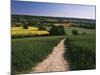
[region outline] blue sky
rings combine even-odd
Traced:
[[[11,6],[11,12],[12,14],[27,15],[32,15],[43,16],[47,16],[62,17],[69,17],[78,18],[82,18],[95,19],[95,6],[82,5],[78,5],[66,4],[48,3],[33,2],[19,1],[15,1],[13,0]]]

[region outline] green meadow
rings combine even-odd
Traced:
[[[74,27],[69,27],[71,28],[65,28],[66,32],[70,35],[66,36],[68,37],[65,42],[65,46],[68,47],[68,51],[67,49],[64,55],[65,57],[65,59],[69,60],[70,64],[70,69],[73,70],[82,70],[95,69],[96,67],[96,34],[95,29],[89,29],[77,28],[75,27],[75,29],[77,29],[79,33],[79,35],[73,35],[71,34],[71,30],[74,29]],[[84,32],[87,34],[84,35],[80,35]]]
[[[71,35],[72,35],[72,30],[76,30],[80,33],[78,34],[82,34],[84,32],[87,34],[95,34],[96,30],[94,29],[88,29],[77,27],[66,27],[64,28],[66,33],[66,34]]]

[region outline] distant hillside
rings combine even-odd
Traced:
[[[22,15],[11,15],[12,17],[12,22],[15,22],[16,20],[16,22],[24,20],[22,21],[41,21],[45,22],[43,21],[50,22],[71,22],[78,23],[76,22],[89,23],[87,22],[91,23],[95,23],[95,19],[91,19],[79,18],[73,18],[67,17],[69,18],[65,17],[57,17],[43,16],[36,16]]]
[[[39,26],[40,25],[44,26],[42,25],[58,25],[56,26],[60,25],[67,26],[72,26],[85,28],[94,29],[96,26],[96,20],[95,19],[91,19],[77,18],[63,17],[58,17],[44,16],[36,16],[22,15],[11,15],[12,19],[11,18],[12,26],[13,26],[17,24],[18,25],[25,25],[26,24],[35,26],[38,25]]]

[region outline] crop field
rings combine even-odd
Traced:
[[[38,2],[34,2],[18,1],[12,0],[11,3],[11,31],[11,75],[24,74],[44,73],[49,72],[59,72],[70,71],[89,70],[96,69],[96,18],[95,9],[96,9],[95,5],[91,5],[87,6],[83,5],[77,5],[69,4],[71,5],[66,4],[46,3]]]
[[[78,34],[82,34],[84,32],[87,34],[95,34],[95,29],[88,29],[76,27],[65,27],[65,30],[66,34],[71,35],[72,35],[72,31],[71,33],[72,30],[76,30],[80,33]]]
[[[11,51],[12,57],[12,63],[11,61],[12,65],[12,73],[25,73],[29,72],[32,68],[33,67],[35,66],[44,59],[51,53],[55,45],[56,46],[60,41],[60,40],[64,38],[64,36],[46,36],[48,37],[44,36],[46,37],[39,37],[23,38],[13,38],[11,42],[12,42],[12,53]]]
[[[57,36],[48,36],[42,37],[44,36],[37,37],[33,37],[33,36],[29,38],[30,37],[18,38],[12,38],[12,53],[11,51],[12,57],[12,73],[29,73],[32,69],[32,67],[35,67],[38,63],[42,61],[51,53],[53,49],[60,41],[62,39],[67,36],[68,37],[68,41],[66,38],[65,42],[65,46],[69,47],[68,48],[68,51],[65,50],[64,56],[66,60],[68,60],[70,63],[70,70],[80,70],[95,69],[96,65],[95,60],[95,45],[96,40],[95,33],[95,29],[87,29],[76,27],[66,27],[64,28],[67,35]],[[12,35],[15,36],[25,36],[30,35],[28,36],[35,35],[40,35],[49,34],[49,32],[44,30],[39,30],[39,28],[35,27],[29,27],[28,29],[24,29],[21,27],[13,27],[12,30]],[[74,35],[72,34],[72,30],[77,30],[79,33],[79,35]],[[85,32],[86,34],[84,35],[80,35]]]
[[[11,29],[11,33],[12,37],[20,37],[29,36],[33,36],[38,35],[36,36],[43,35],[49,35],[49,32],[45,30],[39,30],[39,28],[35,27],[30,27],[27,29],[23,29],[23,27],[12,27]]]
[[[65,45],[68,46],[69,50],[65,52],[64,56],[65,54],[65,60],[66,58],[69,59],[70,63],[70,69],[73,70],[80,70],[95,69],[96,67],[96,61],[95,63],[96,59],[96,53],[95,55],[96,51],[96,42],[95,38],[96,40],[95,34],[90,34],[86,35],[71,35],[67,37],[70,38],[65,41]]]

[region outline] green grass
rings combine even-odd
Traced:
[[[64,38],[64,36],[47,36],[41,37],[41,36],[39,37],[34,37],[26,38],[28,37],[22,38],[13,38],[11,42],[12,42],[12,53],[11,51],[12,57],[12,62],[11,60],[12,68],[12,73],[28,73],[32,68],[33,67],[35,66],[49,55],[52,51],[54,46],[56,46],[60,41],[60,40]],[[66,27],[65,30],[68,35],[69,41],[69,46],[68,44],[68,40],[65,41],[65,46],[68,46],[69,48],[69,50],[66,50],[65,55],[64,53],[65,59],[68,58],[71,64],[70,65],[71,70],[82,70],[91,69],[95,69],[95,29],[86,29],[74,27]],[[86,35],[76,35],[72,35],[72,30],[74,29],[79,30],[77,31],[81,34],[84,32],[86,32]]]
[[[87,29],[76,27],[65,27],[65,31],[68,35],[72,35],[72,30],[76,30],[80,33],[78,34],[82,34],[84,32],[87,34],[95,34],[95,29]]]
[[[12,53],[11,51],[12,57],[12,73],[25,73],[29,72],[32,68],[33,67],[37,65],[37,63],[41,62],[41,61],[47,57],[49,53],[50,54],[52,51],[54,46],[56,46],[60,41],[60,40],[64,38],[64,36],[46,36],[48,37],[44,36],[46,37],[40,37],[24,38],[16,38],[12,39]]]
[[[65,59],[69,59],[70,63],[70,69],[73,70],[80,70],[95,69],[96,68],[96,64],[95,61],[96,63],[95,59],[96,61],[95,56],[95,43],[96,45],[95,40],[96,42],[95,38],[95,34],[90,34],[88,35],[78,35],[74,36],[76,35],[71,35],[68,37],[69,39],[70,40],[66,40],[65,43],[66,47],[67,46],[67,44],[69,49],[65,52],[64,57],[65,55]]]

